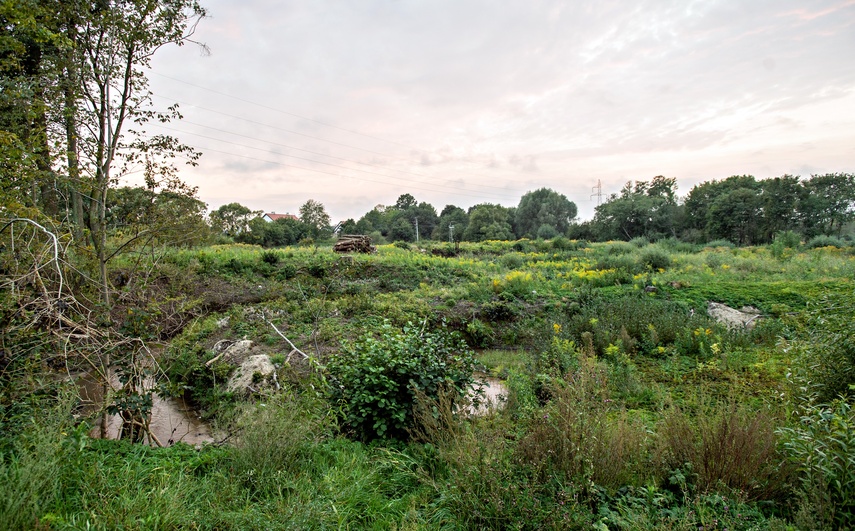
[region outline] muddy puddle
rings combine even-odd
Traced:
[[[169,446],[178,442],[183,442],[190,445],[197,446],[214,441],[209,426],[200,420],[194,409],[184,399],[162,398],[155,394],[153,398],[150,430],[155,439],[163,446]],[[91,415],[99,410],[103,401],[103,390],[98,380],[89,373],[76,377],[84,415]],[[117,415],[108,415],[107,438],[118,439],[122,424],[121,418]],[[91,437],[100,437],[100,423],[89,432]],[[159,445],[146,436],[144,442],[153,446]],[[118,380],[111,384],[117,389]]]
[[[471,408],[471,412],[476,415],[482,415],[501,407],[508,395],[507,388],[502,380],[497,378],[478,374],[475,379],[483,384],[483,397],[484,403],[477,408]]]

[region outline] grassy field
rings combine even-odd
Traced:
[[[87,421],[74,416],[77,399],[65,386],[35,375],[22,402],[3,408],[0,454],[0,529],[831,529],[855,526],[855,416],[851,409],[855,380],[855,249],[697,246],[674,241],[588,243],[560,238],[550,241],[464,243],[455,256],[447,245],[381,246],[376,255],[339,256],[322,247],[267,250],[241,244],[170,252],[142,265],[130,260],[113,265],[128,287],[113,312],[127,333],[162,347],[163,387],[190,397],[226,441],[196,449],[180,444],[164,449],[87,438]],[[339,389],[369,377],[377,358],[405,366],[418,354],[421,376],[453,359],[503,380],[509,393],[501,409],[477,418],[460,415],[446,395],[422,396],[394,414],[410,420],[410,429],[377,434],[353,406],[360,393],[343,395]],[[276,362],[281,391],[268,388],[245,398],[226,391],[224,381],[233,368],[211,361],[218,340],[251,339]],[[756,308],[761,316],[752,328],[730,328],[707,317],[709,301]],[[299,364],[279,331],[313,359]],[[429,372],[436,390],[452,379],[445,373]],[[431,348],[448,350],[446,359],[431,359]],[[389,402],[358,402],[385,412]],[[352,375],[350,363],[367,371]]]

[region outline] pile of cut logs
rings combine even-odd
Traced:
[[[376,247],[372,246],[370,238],[364,235],[342,235],[339,238],[333,248],[335,252],[344,253],[358,252],[361,253],[372,253],[376,251]]]

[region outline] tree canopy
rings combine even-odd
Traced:
[[[515,214],[516,235],[522,237],[536,238],[541,227],[547,226],[552,228],[556,234],[565,234],[571,222],[577,216],[577,206],[562,194],[548,188],[542,188],[537,190],[526,193],[521,199]]]

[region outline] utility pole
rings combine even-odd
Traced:
[[[416,241],[418,244],[419,240],[419,235],[418,218],[416,217],[414,219],[415,221],[416,237]]]
[[[602,187],[601,182],[598,178],[597,185],[593,187],[592,188],[592,192],[596,192],[591,194],[591,197],[597,196],[597,203],[598,207],[601,203],[602,199]]]
[[[454,226],[455,225],[451,224],[449,226],[449,242],[452,243],[453,243],[453,232]]]

